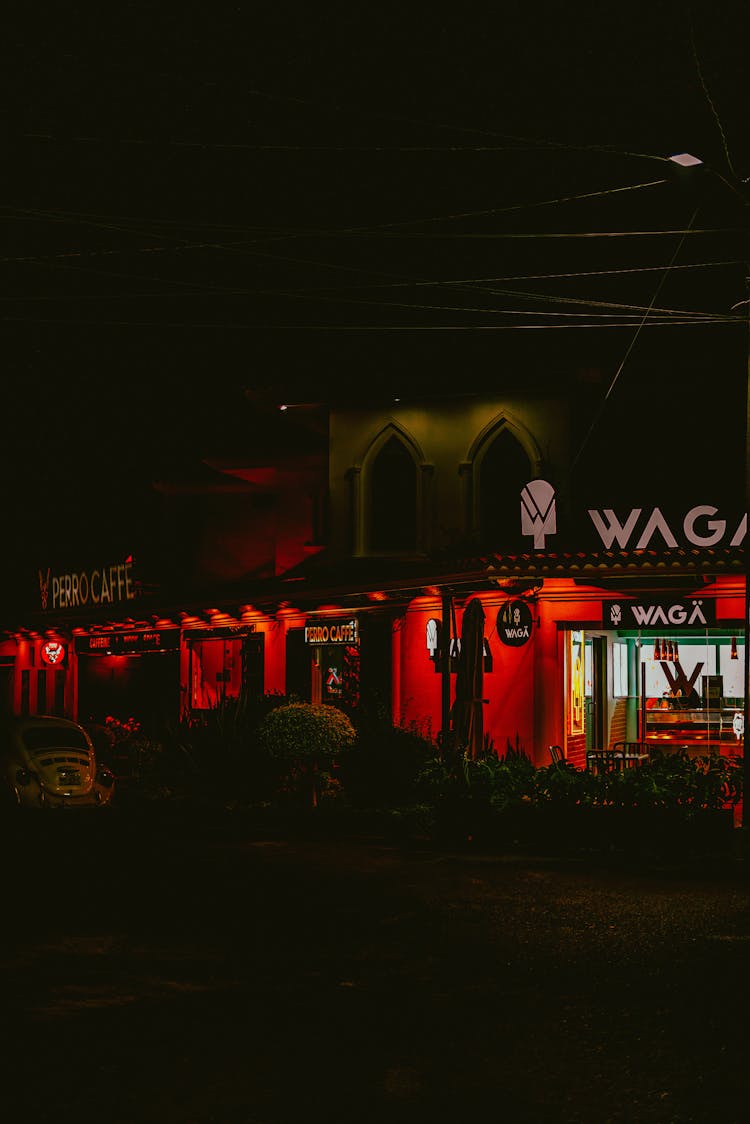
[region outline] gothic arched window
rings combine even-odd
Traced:
[[[392,435],[382,446],[376,455],[369,474],[369,549],[373,551],[406,551],[415,549],[417,542],[417,466],[403,441]]]
[[[481,458],[478,475],[478,508],[480,543],[484,548],[499,551],[517,543],[520,532],[520,492],[532,475],[528,456],[523,447],[508,429],[503,428],[491,442]]]

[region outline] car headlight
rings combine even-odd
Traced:
[[[19,768],[16,773],[16,781],[20,786],[25,787],[31,783],[32,778],[30,773],[24,768]]]
[[[113,786],[114,782],[114,775],[105,767],[100,767],[97,771],[96,776],[96,780],[99,785],[105,788],[109,788]]]

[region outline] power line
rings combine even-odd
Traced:
[[[687,230],[683,234],[675,249],[670,262],[659,281],[651,301],[627,348],[625,353],[606,392],[598,410],[590,425],[576,454],[571,463],[571,470],[575,468],[594,429],[598,424],[609,400],[632,352],[643,328],[647,321],[660,291],[664,284],[673,264],[678,256],[684,243],[685,237],[692,227],[700,207],[696,207],[690,219]]]
[[[469,218],[484,217],[522,211],[632,192],[665,184],[668,180],[661,179],[646,182],[573,194],[567,194],[527,203],[515,203],[499,207],[406,219],[334,230],[333,233],[352,233],[391,229],[398,227],[426,223],[446,222]],[[133,223],[161,225],[163,220],[135,219],[53,210],[16,207],[10,203],[2,205],[26,217],[42,218],[51,221],[77,223],[88,225],[101,229],[152,236],[154,231],[134,228]],[[326,233],[319,230],[265,231],[259,227],[223,226],[222,229],[241,231],[275,239],[279,237],[304,237]],[[183,224],[171,219],[170,225],[183,225],[188,228],[196,224],[188,222]],[[213,228],[211,224],[197,224],[202,229]]]
[[[524,324],[434,325],[351,325],[329,324],[249,324],[245,322],[196,321],[102,320],[8,316],[1,316],[0,323],[45,324],[69,327],[138,327],[152,329],[202,329],[213,330],[236,329],[252,331],[309,332],[359,332],[363,333],[525,331],[593,330],[598,331],[633,327],[627,323]],[[746,327],[746,317],[728,318],[707,317],[699,320],[672,318],[650,321],[644,327],[700,327],[719,324],[739,324]]]
[[[694,230],[686,229],[634,230],[616,231],[541,232],[503,232],[483,233],[475,232],[453,233],[384,233],[378,236],[392,239],[455,240],[561,240],[608,238],[623,238],[657,236],[737,234],[744,233],[743,228],[703,228]],[[331,237],[359,232],[342,231],[300,236],[313,238],[322,236]],[[363,237],[373,236],[364,230]]]

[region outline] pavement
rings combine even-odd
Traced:
[[[586,857],[453,852],[377,839],[252,839],[209,823],[142,821],[134,811],[126,817],[25,821],[4,832],[5,884],[1,945],[3,1118],[11,1123],[106,1120],[109,1124],[291,1124],[314,1121],[390,1124],[486,1119],[539,1123],[737,1122],[749,1119],[750,1075],[746,1061],[750,888],[744,861],[659,865]]]

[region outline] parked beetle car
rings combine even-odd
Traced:
[[[6,719],[0,725],[0,785],[3,802],[25,808],[44,809],[104,807],[110,803],[114,790],[114,776],[107,768],[97,762],[91,739],[83,728],[71,720],[54,716],[33,715]]]

